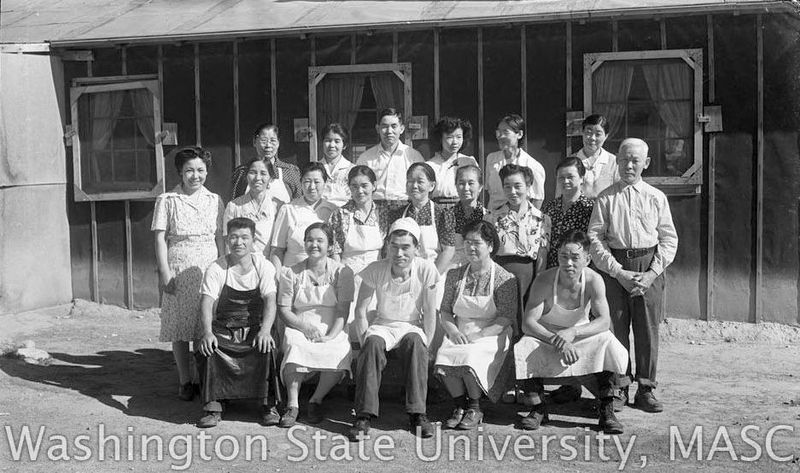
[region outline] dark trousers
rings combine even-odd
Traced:
[[[525,392],[533,392],[543,396],[545,384],[576,384],[583,385],[599,399],[609,398],[614,396],[617,388],[617,375],[609,371],[602,372],[567,378],[531,378],[520,382],[521,386]]]
[[[626,374],[620,376],[618,383],[620,387],[627,387],[634,378],[640,387],[653,388],[657,386],[656,377],[659,337],[659,325],[663,318],[664,273],[658,276],[643,296],[632,297],[617,280],[602,271],[601,274],[605,281],[613,333],[626,349],[630,350],[629,334],[632,328],[634,337],[636,376],[631,376],[631,362],[629,361]],[[630,258],[626,250],[612,250],[612,254],[625,270],[643,272],[648,270],[654,254],[654,250],[643,255]]]
[[[381,337],[373,335],[366,338],[358,357],[356,369],[356,391],[355,395],[356,413],[360,416],[379,416],[379,390],[381,383],[382,373],[387,364],[385,342]],[[405,385],[405,399],[406,411],[410,414],[426,414],[426,404],[428,373],[428,349],[419,334],[409,333],[402,338],[396,348],[404,371]]]
[[[536,260],[526,257],[511,255],[504,255],[494,257],[495,262],[516,277],[518,285],[519,302],[520,308],[516,322],[517,333],[521,333],[522,327],[521,321],[524,317],[531,286],[536,274]]]

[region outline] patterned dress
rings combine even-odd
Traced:
[[[558,251],[564,240],[569,234],[575,231],[587,231],[594,204],[594,200],[582,195],[581,195],[577,201],[571,205],[569,209],[564,212],[562,198],[557,198],[546,202],[542,207],[541,211],[550,217],[551,221],[551,243],[548,251],[547,264],[547,268],[558,266]]]
[[[190,196],[184,193],[179,184],[173,191],[162,194],[156,200],[151,230],[155,231],[160,230],[165,231],[168,250],[167,256],[169,268],[173,274],[175,286],[175,294],[162,293],[161,304],[161,328],[159,340],[163,342],[190,341],[197,339],[200,334],[199,314],[200,304],[200,290],[205,269],[218,258],[218,253],[215,238],[221,231],[223,212],[222,198],[203,187]]]

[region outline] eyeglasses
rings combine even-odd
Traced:
[[[265,144],[269,143],[270,144],[276,144],[279,142],[278,138],[257,137],[256,140],[258,143]]]

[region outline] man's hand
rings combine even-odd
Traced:
[[[578,361],[579,358],[577,352],[572,344],[567,344],[563,350],[562,348],[562,354],[566,363],[570,365]]]
[[[636,284],[640,281],[642,273],[634,272],[635,271],[620,270],[616,277],[616,279],[623,287],[626,291],[630,293],[636,288]]]
[[[571,344],[574,340],[577,334],[577,330],[573,327],[572,327],[557,331],[551,340],[551,343],[556,346],[556,348],[562,349],[563,346],[567,344]]]
[[[207,357],[211,356],[215,351],[218,345],[217,338],[210,331],[204,333],[202,337],[198,340],[199,350],[201,354]]]
[[[657,276],[654,271],[650,270],[642,273],[638,273],[640,277],[638,281],[634,283],[634,287],[632,291],[630,291],[632,296],[643,296],[650,287]]]
[[[271,337],[270,330],[266,330],[262,328],[257,334],[252,343],[253,347],[258,349],[260,353],[268,353],[275,345],[273,338]]]

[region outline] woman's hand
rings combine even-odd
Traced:
[[[253,347],[258,349],[260,353],[267,353],[274,348],[275,344],[270,332],[271,331],[261,328],[257,334],[252,343]]]
[[[317,326],[308,323],[304,323],[299,330],[311,341],[316,341],[324,336]]]
[[[451,328],[447,334],[449,339],[455,344],[466,344],[470,343],[469,338],[456,328]]]
[[[164,293],[174,295],[176,291],[175,282],[175,277],[170,273],[159,271],[159,283]]]
[[[199,350],[201,354],[207,357],[211,356],[217,348],[218,344],[217,338],[210,331],[204,333],[202,337],[198,340]]]
[[[473,332],[469,333],[466,337],[471,344],[484,336],[482,330],[480,330]]]

